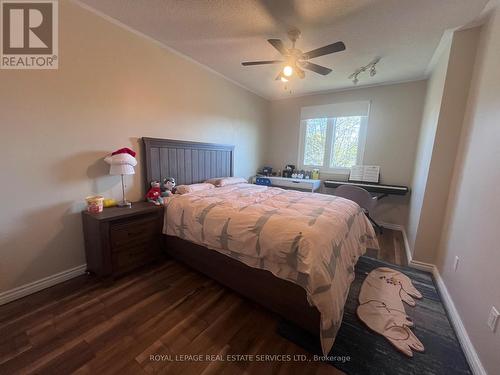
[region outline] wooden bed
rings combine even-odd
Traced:
[[[320,321],[320,315],[317,309],[309,305],[305,291],[302,287],[274,276],[271,272],[253,268],[222,254],[204,247],[181,239],[177,237],[166,236],[165,251],[173,258],[206,275],[249,299],[254,301],[319,337]],[[166,177],[174,177],[178,185],[202,182],[209,178],[229,176],[233,176],[234,170],[234,146],[226,145],[151,138],[143,138],[144,180],[145,186],[148,190],[152,180],[161,180]]]

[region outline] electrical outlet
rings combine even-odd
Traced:
[[[457,271],[459,263],[460,258],[457,256],[455,256],[454,267],[454,271]]]
[[[492,305],[490,312],[487,323],[492,332],[495,332],[496,328],[497,321],[500,314],[499,313],[497,309],[493,306]]]

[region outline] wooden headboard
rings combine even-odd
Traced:
[[[218,144],[193,142],[167,139],[149,138],[142,138],[144,147],[143,157],[145,164],[145,182],[146,192],[150,187],[150,182],[156,180],[161,181],[167,177],[174,177],[178,185],[202,182],[210,178],[218,177],[233,176],[234,168],[234,146]]]

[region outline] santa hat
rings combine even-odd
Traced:
[[[120,149],[115,151],[110,155],[115,155],[119,154],[126,153],[130,155],[135,158],[136,154],[136,152],[128,148],[122,148]]]
[[[128,148],[122,148],[115,151],[109,155],[105,157],[104,161],[110,164],[110,175],[134,174],[135,172],[133,167],[137,165],[137,161],[135,158],[136,153],[132,150]]]

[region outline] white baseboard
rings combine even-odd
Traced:
[[[2,305],[42,290],[81,275],[85,273],[86,269],[86,264],[81,265],[44,278],[28,284],[0,293],[0,305]]]
[[[469,337],[458,312],[441,276],[436,266],[433,270],[433,275],[445,307],[456,333],[467,360],[474,375],[487,375],[487,373],[483,366],[475,349]]]
[[[402,233],[404,244],[404,248],[408,263],[410,267],[431,273],[433,272],[434,268],[433,264],[426,263],[414,260],[413,261],[412,252],[410,248],[408,238],[404,226],[397,224],[388,223],[382,222],[378,222],[382,227],[394,230],[398,230]]]
[[[396,224],[386,223],[378,223],[385,228],[401,231],[403,236],[406,256],[410,267],[431,273],[435,279],[437,288],[441,296],[449,318],[456,333],[467,360],[474,375],[487,375],[487,374],[469,337],[458,312],[442,278],[436,266],[432,264],[413,260],[411,251],[404,226]]]

